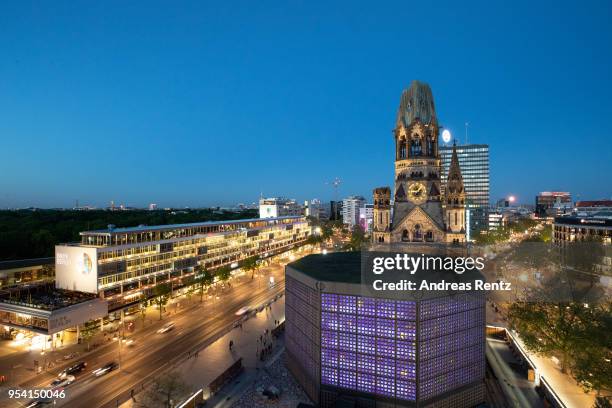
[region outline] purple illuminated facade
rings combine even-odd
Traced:
[[[313,400],[323,407],[334,405],[338,399],[350,399],[355,402],[371,401],[363,406],[435,406],[472,407],[484,401],[485,349],[485,301],[483,296],[470,294],[451,295],[428,299],[410,300],[365,297],[360,294],[360,286],[344,282],[320,281],[289,264],[286,274],[286,314],[288,366]]]

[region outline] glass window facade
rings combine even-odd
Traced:
[[[457,153],[464,184],[466,196],[466,209],[470,211],[469,221],[471,234],[483,230],[487,230],[487,216],[490,198],[489,146],[484,144],[457,145]],[[446,179],[452,156],[452,146],[441,146],[439,149],[442,165],[442,175],[441,173],[442,186],[446,185]]]
[[[414,302],[377,299],[365,297],[322,293],[321,301],[321,383],[327,385],[389,397],[413,401],[416,399],[416,368],[415,364],[416,308]]]
[[[484,378],[484,299],[480,296],[460,295],[417,302],[323,293],[321,297],[321,384],[351,390],[369,393],[384,397],[412,401],[424,401]]]

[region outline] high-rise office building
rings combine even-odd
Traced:
[[[488,228],[488,212],[490,196],[489,146],[485,144],[468,144],[466,145],[457,145],[456,148],[464,184],[466,201],[466,219],[466,223],[468,238],[473,237],[475,233]],[[446,179],[451,162],[453,147],[449,145],[439,147],[440,154],[442,161],[442,186],[446,186]]]
[[[359,223],[359,209],[365,206],[366,202],[363,196],[351,196],[344,199],[342,206],[342,217],[343,223],[347,225],[352,228],[355,225]]]
[[[341,201],[330,201],[330,211],[329,220],[335,221],[340,220],[341,222],[342,218],[342,210],[343,202]]]

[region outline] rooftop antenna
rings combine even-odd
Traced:
[[[465,122],[465,143],[467,146],[468,142],[468,130],[469,122]]]
[[[335,177],[335,179],[334,180],[330,182],[326,182],[326,184],[331,185],[334,189],[334,199],[337,203],[338,199],[338,189],[342,181],[339,177]]]

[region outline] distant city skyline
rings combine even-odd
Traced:
[[[469,121],[468,142],[490,145],[491,202],[513,194],[519,203],[533,204],[538,191],[570,191],[573,200],[611,198],[612,188],[605,175],[612,173],[608,117],[612,117],[612,80],[607,71],[612,62],[612,36],[612,3],[596,2],[578,8],[571,2],[494,4],[480,2],[431,8],[423,4],[387,3],[365,8],[342,2],[267,6],[248,2],[226,4],[183,3],[178,8],[156,1],[138,4],[108,3],[80,7],[68,2],[49,5],[22,2],[0,6],[4,64],[0,65],[2,97],[0,101],[0,207],[72,207],[78,198],[80,204],[106,208],[111,200],[133,207],[205,207],[255,203],[260,195],[329,201],[336,197],[329,182],[340,176],[339,199],[353,194],[369,197],[376,186],[392,185],[393,127],[401,93],[414,78],[431,84],[439,120],[462,145],[465,141],[465,123]]]

